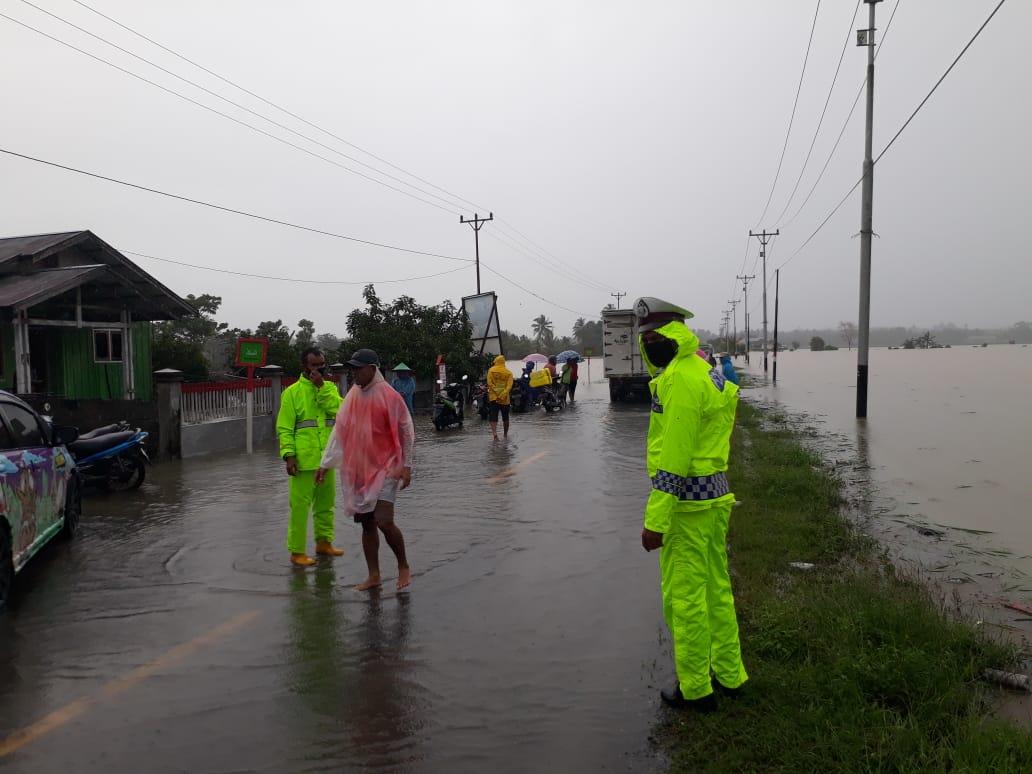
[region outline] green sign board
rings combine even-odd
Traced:
[[[584,348],[584,353],[586,357],[591,357],[593,354],[593,349],[589,348]]]
[[[266,365],[267,349],[268,343],[268,339],[239,339],[237,344],[236,365],[241,366],[260,367]]]

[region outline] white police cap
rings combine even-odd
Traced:
[[[634,308],[638,321],[638,331],[642,333],[654,330],[671,321],[677,321],[682,322],[695,316],[690,311],[666,301],[653,297],[641,297],[634,303]]]

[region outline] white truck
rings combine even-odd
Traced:
[[[604,372],[609,382],[610,401],[619,401],[635,396],[645,398],[649,395],[648,385],[650,376],[643,362],[638,343],[637,318],[633,309],[606,309],[602,311],[603,333],[603,358]]]

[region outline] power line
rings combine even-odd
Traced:
[[[560,309],[577,315],[583,317],[589,317],[594,318],[598,313],[587,313],[569,308],[548,299],[540,295],[517,283],[494,269],[481,260],[481,266],[490,271],[512,285],[534,297]]]
[[[293,223],[184,196],[167,192],[103,175],[83,170],[19,153],[0,147],[0,153],[86,176],[173,199],[203,206],[225,212],[304,231],[362,244],[406,253],[469,263],[474,262],[469,259],[407,248],[372,241]]]
[[[800,95],[817,20],[821,0],[817,0],[816,8],[799,81],[783,148],[776,173],[767,202],[758,222],[762,222],[770,205],[782,167],[789,140]]]
[[[860,84],[853,104],[845,120],[834,145],[818,176],[803,202],[792,217],[784,224],[787,226],[794,222],[809,201],[828,167],[842,139],[862,95],[866,84],[866,77]],[[875,54],[875,60],[881,51],[895,15],[899,7],[899,0],[897,0],[884,31],[882,37]]]
[[[1001,0],[969,41],[960,52],[921,102],[875,159],[875,164],[888,151],[917,114],[923,107],[966,52],[1002,6],[1006,0]]]
[[[850,22],[840,55],[822,112],[798,177],[783,210],[775,220],[775,223],[780,223],[792,202],[800,184],[810,159],[827,111],[837,80],[848,44],[853,34],[853,25],[862,0],[857,0],[857,4]]]
[[[558,266],[563,266],[573,273],[579,275],[587,281],[607,291],[615,290],[615,287],[606,284],[598,281],[588,274],[582,271],[572,264],[564,261],[536,243],[529,237],[503,218],[499,218],[498,221],[500,225],[520,236],[527,243],[535,248],[539,255],[548,257]]]
[[[120,252],[148,259],[196,269],[251,278],[303,284],[324,285],[353,285],[386,284],[417,281],[442,276],[464,270],[468,267],[462,266],[433,274],[399,279],[354,281],[326,280],[314,280],[264,275],[195,264],[146,254],[120,248]]]
[[[0,17],[34,32],[50,40],[106,65],[123,73],[221,117],[236,123],[264,136],[300,151],[312,157],[333,165],[367,180],[390,189],[421,202],[454,215],[460,214],[456,211],[423,198],[385,182],[372,177],[306,148],[230,115],[165,86],[98,56],[25,23],[0,12]],[[238,108],[252,112],[246,108],[231,101],[225,100]],[[209,93],[214,93],[189,81],[185,81]],[[258,116],[263,119],[278,126],[283,126],[267,118]],[[109,44],[116,48],[120,48],[114,44]],[[130,52],[126,51],[129,55],[136,56]],[[159,65],[153,65],[163,70]],[[220,99],[226,99],[216,94]],[[285,126],[288,131],[294,131]],[[306,136],[306,140],[312,141]]]
[[[123,29],[212,76],[297,120],[354,149],[386,165],[444,193],[453,199],[463,202],[477,209],[486,210],[490,209],[455,194],[379,156],[349,141],[256,93],[187,57],[94,8],[81,0],[72,1]]]
[[[1006,0],[1001,0],[997,5],[921,102],[874,160],[874,164],[877,164],[906,128],[970,47],[1002,6]],[[783,268],[802,251],[860,185],[863,179],[861,177],[850,189],[842,199],[807,239],[779,268]]]
[[[536,255],[523,248],[519,242],[512,241],[511,235],[488,232],[485,232],[487,236],[504,245],[515,252],[520,253],[549,271],[557,274],[565,279],[596,291],[607,291],[609,287],[596,283],[588,283],[561,268],[550,265]]]
[[[452,202],[387,173],[253,110],[116,44],[27,0],[21,0],[25,4],[165,73],[258,118],[399,183],[453,207]],[[446,194],[451,198],[477,207],[478,205],[406,170],[364,149],[186,57],[79,0],[74,0],[77,4],[142,39],[243,92],[344,144],[357,150],[396,170]],[[58,43],[202,108],[333,165],[422,202],[454,214],[452,211],[371,177],[221,112],[48,34],[3,14],[5,18]],[[569,272],[576,272],[599,289],[609,288],[573,266],[563,261],[537,245],[511,224],[506,225],[555,261],[556,269],[543,263],[545,267],[575,281],[580,281]],[[568,267],[569,271],[562,271],[562,266]]]

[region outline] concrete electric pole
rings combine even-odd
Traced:
[[[763,272],[762,276],[763,282],[763,367],[765,375],[768,370],[768,357],[767,353],[768,347],[767,293],[766,264],[766,247],[770,238],[779,234],[779,230],[772,232],[766,232],[765,230],[760,233],[755,233],[750,230],[749,235],[757,237],[760,241],[761,245],[760,257],[762,258],[763,266]]]
[[[749,316],[749,311],[747,290],[749,281],[755,278],[755,275],[736,275],[737,279],[743,280],[744,306],[744,320],[746,339],[746,346],[745,353],[746,363],[750,364],[750,339]]]
[[[862,185],[860,268],[860,290],[858,332],[858,351],[856,409],[856,418],[867,417],[869,354],[871,258],[873,226],[873,179],[874,163],[872,158],[874,91],[875,27],[875,5],[882,0],[864,0],[869,6],[869,27],[857,32],[857,45],[868,49],[866,92],[866,122]]]
[[[493,220],[493,213],[489,213],[488,219],[480,219],[476,212],[473,219],[469,220],[460,215],[460,224],[470,224],[474,231],[475,235],[476,260],[477,295],[481,293],[480,269],[479,256],[479,231],[484,223]]]
[[[729,351],[733,358],[737,356],[737,317],[736,310],[737,304],[741,302],[737,299],[728,301],[731,306],[731,310],[733,323],[733,340],[732,349]]]
[[[617,299],[617,309],[621,308],[620,307],[620,299],[628,294],[625,292],[618,292],[609,294]]]

